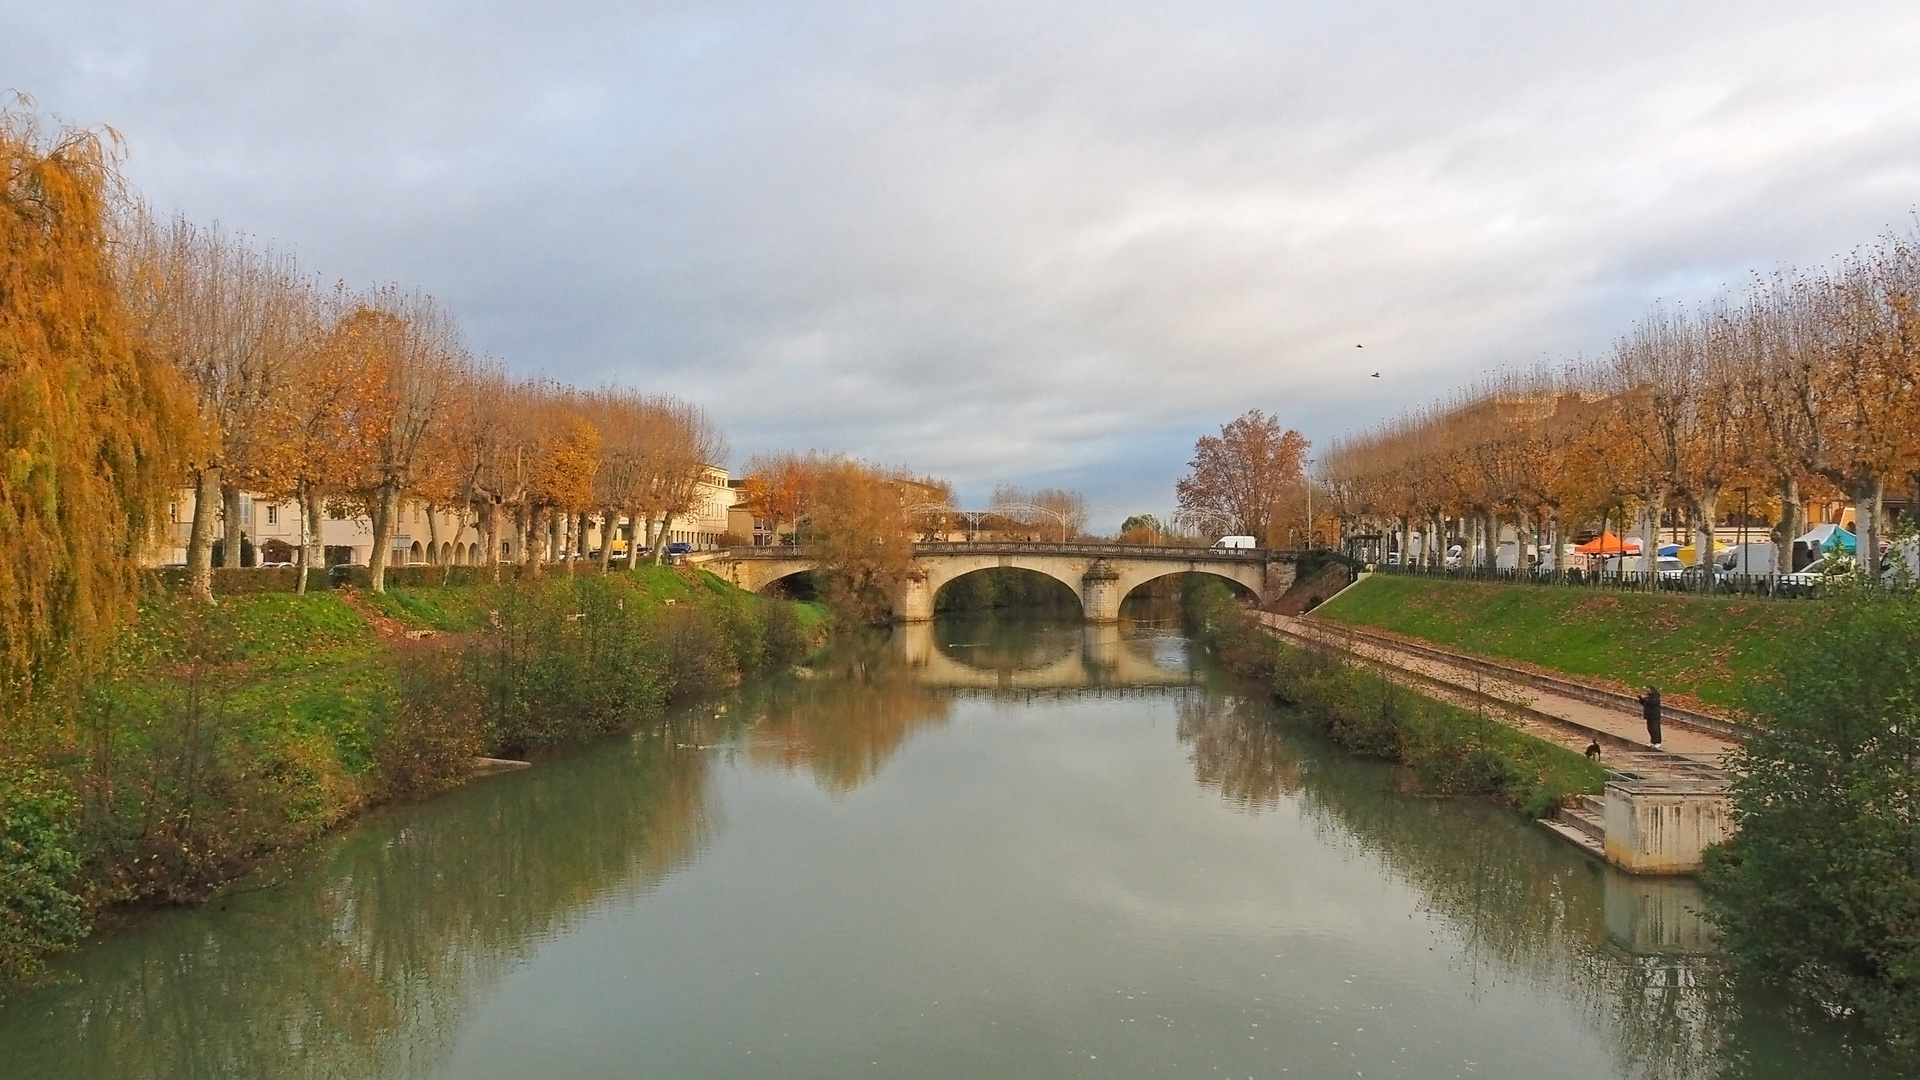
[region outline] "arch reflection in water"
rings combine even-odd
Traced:
[[[7,1077],[134,1080],[378,1077],[425,1075],[445,1057],[474,1006],[513,968],[587,912],[640,894],[699,855],[717,826],[707,800],[708,756],[674,748],[670,739],[648,734],[624,752],[597,752],[483,780],[434,801],[369,818],[294,882],[195,910],[164,913],[119,933],[73,959],[68,982],[8,1004],[0,1016],[0,1059]]]
[[[896,626],[890,642],[891,651],[923,686],[957,690],[1016,691],[1056,691],[1106,687],[1188,686],[1201,680],[1188,658],[1184,639],[1154,627],[1129,621],[1095,626],[1079,621],[984,617]]]

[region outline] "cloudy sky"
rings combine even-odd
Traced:
[[[754,4],[631,0],[256,2],[0,0],[0,81],[66,122],[113,125],[125,139],[128,173],[149,203],[279,243],[327,278],[424,286],[455,309],[473,346],[524,374],[669,391],[703,403],[730,433],[736,465],[758,449],[836,449],[949,477],[972,504],[1001,482],[1081,488],[1109,527],[1127,510],[1166,511],[1195,437],[1256,406],[1323,442],[1503,368],[1599,349],[1656,299],[1707,297],[1755,270],[1821,261],[1911,220],[1920,195],[1920,8],[1910,3],[1131,2],[792,0]]]

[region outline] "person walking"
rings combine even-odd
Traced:
[[[1656,750],[1661,749],[1662,742],[1661,721],[1661,698],[1657,687],[1649,686],[1646,694],[1637,699],[1641,705],[1648,732],[1651,747]]]

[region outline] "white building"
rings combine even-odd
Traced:
[[[486,563],[484,523],[477,513],[441,509],[430,513],[422,502],[403,501],[394,529],[390,565],[465,565]],[[252,546],[254,563],[300,563],[302,534],[298,506],[292,501],[275,501],[242,492],[239,502],[240,527],[246,542]],[[715,547],[727,529],[728,511],[735,503],[739,491],[729,486],[727,469],[709,465],[701,483],[699,504],[693,514],[675,521],[666,542],[686,543],[696,549]],[[374,536],[369,517],[325,514],[320,527],[325,565],[368,565]],[[165,524],[142,560],[146,565],[184,565],[196,498],[194,490],[182,489],[168,505]],[[509,525],[502,539],[501,561],[517,561],[521,555]],[[602,531],[596,519],[586,531],[591,550],[598,551]],[[225,535],[224,515],[217,515],[213,539],[220,542]],[[630,532],[625,518],[618,523],[620,537]],[[625,540],[616,540],[615,552],[625,551]]]

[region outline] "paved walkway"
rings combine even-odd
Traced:
[[[1521,730],[1576,751],[1584,751],[1591,740],[1601,743],[1603,765],[1643,775],[1697,776],[1718,772],[1722,756],[1736,745],[1731,738],[1669,724],[1663,728],[1663,753],[1652,752],[1647,743],[1644,722],[1638,715],[1530,686],[1518,678],[1505,678],[1475,668],[1401,650],[1378,638],[1362,639],[1345,632],[1343,627],[1311,619],[1259,613],[1260,620],[1279,636],[1305,644],[1337,648],[1371,666],[1409,677],[1431,696],[1468,708],[1491,706],[1489,715]]]

